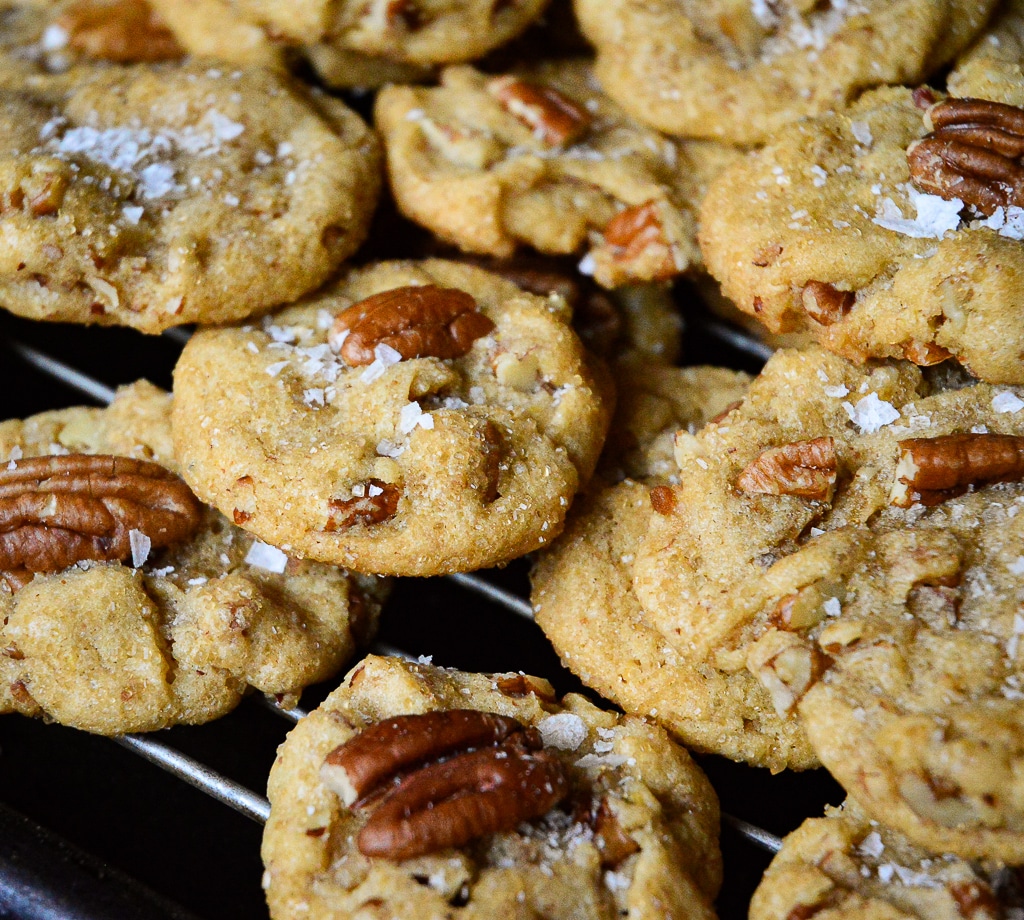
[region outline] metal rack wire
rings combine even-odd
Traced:
[[[128,735],[112,739],[117,744],[255,822],[265,822],[269,814],[269,804],[265,797],[214,769],[202,761],[170,746],[152,735]],[[73,366],[24,342],[0,338],[0,343],[26,363],[51,379],[93,400],[106,404],[113,399],[115,390]],[[491,573],[447,575],[447,580],[459,589],[525,620],[532,621],[533,613],[528,600],[501,584],[496,583]],[[710,318],[698,318],[702,334],[747,360],[762,361],[771,353],[766,347],[742,331]],[[725,813],[722,820],[744,843],[770,853],[777,851],[781,843],[780,837],[757,824]],[[295,723],[306,714],[302,708],[282,709],[264,700],[265,705],[286,722]],[[386,642],[377,642],[370,650],[380,654],[411,657],[409,652]],[[187,340],[188,331],[172,330],[166,336],[178,345]],[[0,871],[0,917],[4,917],[3,879]]]

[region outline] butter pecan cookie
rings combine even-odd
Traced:
[[[723,173],[712,185],[703,204],[701,242],[708,270],[721,282],[724,294],[774,332],[807,332],[828,348],[858,362],[871,357],[905,357],[925,367],[954,357],[982,379],[995,383],[1024,383],[1024,327],[1020,305],[1024,296],[1024,212],[1005,197],[1002,169],[1021,171],[994,134],[999,134],[1024,148],[1024,127],[999,127],[991,118],[1024,122],[1024,111],[987,101],[949,99],[935,106],[936,94],[927,89],[883,89],[866,95],[847,111],[788,128],[773,145]],[[988,179],[979,177],[976,160],[990,163]],[[973,130],[984,122],[993,130]]]
[[[142,381],[120,391],[109,409],[77,408],[44,413],[22,421],[0,422],[0,681],[0,712],[22,712],[101,734],[154,730],[176,723],[203,723],[233,709],[250,687],[289,701],[307,685],[333,675],[374,629],[385,583],[323,565],[300,562],[254,539],[210,509],[205,510],[173,472],[168,395]]]
[[[309,0],[151,0],[182,43],[194,54],[211,55],[227,61],[285,67],[289,58],[307,59],[327,86],[365,88],[424,79],[432,73],[434,65],[473,60],[516,37],[541,15],[549,0],[517,0],[511,3],[486,0],[378,0],[371,2]]]
[[[174,437],[186,480],[204,497],[247,529],[291,553],[368,572],[419,575],[468,570],[504,562],[547,543],[559,533],[572,496],[592,474],[611,414],[605,379],[597,377],[570,326],[564,299],[531,295],[504,279],[464,264],[429,261],[383,263],[357,271],[316,296],[269,318],[262,326],[201,331],[187,344],[175,371]]]
[[[938,856],[913,845],[902,836],[868,820],[851,798],[840,808],[827,808],[825,818],[809,819],[785,838],[782,848],[774,858],[752,900],[749,920],[793,920],[813,917],[820,920],[1009,920],[1023,909],[1020,871],[996,865],[979,866],[951,856]]]
[[[586,252],[580,268],[608,288],[631,282],[671,279],[699,260],[694,212],[709,179],[740,154],[716,144],[684,146],[632,121],[596,87],[588,63],[579,60],[541,65],[493,78],[466,66],[446,69],[437,88],[388,87],[379,94],[374,116],[385,143],[391,187],[402,213],[465,250],[509,258],[520,244],[557,254]]]
[[[927,375],[907,361],[860,367],[815,348],[776,353],[739,406],[717,424],[676,440],[679,485],[672,487],[636,556],[635,588],[646,615],[688,662],[753,673],[768,690],[779,715],[799,719],[818,757],[869,813],[934,851],[1024,862],[1024,791],[1016,767],[1024,750],[1024,709],[1020,601],[1024,585],[1024,542],[1024,393],[933,370]]]
[[[623,386],[608,445],[622,444],[601,460],[605,478],[612,482],[626,473],[635,478],[593,492],[575,505],[563,536],[540,555],[531,576],[536,619],[568,667],[588,685],[629,712],[659,721],[690,747],[777,770],[815,766],[817,761],[797,723],[778,716],[766,691],[752,675],[743,671],[727,673],[707,664],[692,666],[647,619],[632,589],[633,560],[653,514],[651,488],[656,502],[671,491],[664,486],[678,469],[671,448],[676,430],[695,430],[743,397],[747,382],[745,375],[716,368],[646,368],[631,387]]]
[[[263,839],[264,885],[272,917],[348,917],[370,912],[381,918],[568,918],[663,917],[714,920],[711,902],[719,886],[718,803],[709,783],[687,754],[660,729],[637,718],[604,712],[575,694],[558,701],[547,681],[519,674],[473,674],[371,656],[351,672],[343,685],[291,732],[277,755],[269,780],[270,816]]]
[[[339,101],[304,91],[265,71],[223,71],[200,64],[78,68],[68,75],[36,80],[20,91],[0,90],[0,117],[4,152],[0,164],[0,239],[0,299],[8,310],[35,319],[129,325],[149,333],[187,322],[221,322],[250,315],[294,299],[320,284],[364,239],[379,186],[377,144],[365,124]]]
[[[919,82],[960,53],[984,27],[996,0],[833,0],[821,4],[812,0],[736,2],[732,0],[574,0],[583,33],[598,47],[597,74],[606,91],[633,116],[669,134],[716,139],[747,146],[768,142],[781,127],[809,115],[819,115],[851,101],[865,89],[882,85]]]

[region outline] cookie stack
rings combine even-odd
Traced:
[[[842,917],[1011,918],[1020,898],[1012,867],[1024,864],[1024,613],[1024,164],[1024,5],[992,0],[832,0],[826,3],[579,0],[546,10],[544,1],[319,0],[11,0],[0,23],[0,305],[28,319],[128,326],[148,334],[196,323],[175,370],[173,395],[141,382],[122,389],[109,409],[67,409],[0,424],[0,708],[108,735],[216,719],[254,688],[289,706],[308,685],[332,677],[372,634],[391,578],[466,573],[532,554],[535,618],[571,672],[624,711],[618,716],[523,673],[479,675],[371,655],[288,737],[271,774],[264,885],[273,917],[711,917],[721,878],[716,794],[682,745],[776,771],[825,765],[850,794],[846,807],[807,824],[787,842],[750,906],[756,920]],[[670,290],[684,275],[722,312],[781,347],[756,378],[723,367],[679,367],[681,322]],[[398,212],[370,229],[382,186]],[[373,130],[349,107],[373,89]]]

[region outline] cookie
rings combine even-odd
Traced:
[[[369,912],[380,918],[567,918],[664,917],[714,919],[711,903],[720,881],[717,799],[704,775],[662,729],[636,718],[604,712],[575,694],[558,701],[547,681],[519,674],[471,674],[371,655],[350,673],[343,685],[289,734],[272,768],[268,787],[271,809],[263,840],[264,884],[272,918],[357,916]],[[396,785],[390,780],[401,769],[404,778]]]
[[[632,121],[595,86],[588,63],[577,60],[543,65],[492,78],[466,66],[445,69],[439,88],[388,87],[378,95],[374,120],[384,139],[392,191],[402,213],[464,250],[508,258],[523,243],[549,254],[585,254],[580,268],[607,288],[638,281],[669,280],[699,261],[694,212],[709,178],[740,154],[717,145],[682,146]]]
[[[632,563],[652,517],[650,487],[666,483],[677,470],[672,447],[676,430],[695,430],[742,398],[748,381],[744,374],[706,366],[702,368],[645,368],[622,388],[601,468],[603,481],[618,483],[595,490],[574,507],[564,535],[539,555],[531,576],[535,618],[567,666],[588,685],[628,712],[658,720],[687,746],[778,770],[814,766],[818,762],[797,724],[778,716],[765,689],[747,672],[726,673],[711,666],[691,667],[647,620],[632,588]]]
[[[268,542],[298,556],[333,562],[364,572],[424,575],[467,570],[502,563],[548,542],[559,533],[574,493],[591,475],[607,429],[610,406],[606,380],[596,375],[584,350],[570,328],[564,299],[537,297],[490,273],[457,262],[429,261],[383,263],[354,272],[326,290],[268,319],[262,326],[201,331],[189,341],[175,370],[175,441],[185,477],[198,494]]]
[[[764,684],[781,716],[798,718],[820,760],[876,820],[884,820],[917,844],[937,851],[1020,862],[1024,857],[1019,784],[1013,768],[1023,751],[1019,595],[1024,590],[1022,546],[1024,489],[1024,393],[932,370],[928,376],[907,361],[860,368],[817,348],[776,353],[752,385],[743,403],[715,425],[676,440],[679,483],[663,496],[634,564],[634,585],[647,618],[688,662],[750,672]]]
[[[1024,14],[1024,5],[1018,0],[1004,0],[990,24],[972,47],[959,58],[947,79],[947,91],[954,97],[987,99],[1019,107],[1024,105]]]
[[[958,55],[983,28],[996,3],[992,0],[863,0],[856,2],[768,2],[738,3],[725,0],[697,4],[674,0],[574,0],[583,32],[597,48],[596,72],[606,92],[635,118],[666,133],[720,140],[739,145],[758,145],[772,140],[777,130],[806,116],[819,115],[854,100],[863,90],[887,84],[917,83]]]
[[[233,709],[251,687],[291,704],[304,687],[333,675],[374,629],[386,585],[381,581],[294,559],[254,539],[210,509],[203,509],[172,472],[169,396],[144,381],[120,390],[109,409],[74,408],[0,424],[0,568],[0,656],[0,712],[16,711],[107,735],[209,721]],[[91,501],[80,496],[88,483]]]
[[[772,145],[722,174],[710,187],[702,209],[701,245],[709,272],[721,282],[724,294],[774,332],[806,332],[830,349],[858,362],[875,357],[905,357],[923,366],[955,358],[977,376],[992,383],[1024,383],[1024,330],[1019,305],[1024,294],[1024,254],[1018,209],[999,208],[980,220],[971,209],[964,183],[949,177],[945,197],[935,192],[932,162],[918,159],[912,169],[907,149],[926,135],[936,94],[900,88],[868,93],[847,111],[789,128]],[[943,111],[964,129],[963,104],[951,99]],[[915,157],[934,149],[917,147]],[[964,199],[946,200],[955,191]]]
[[[1019,871],[994,865],[984,867],[949,856],[936,856],[909,843],[904,837],[868,820],[851,798],[840,808],[826,808],[826,817],[808,820],[787,836],[751,900],[750,920],[791,920],[800,916],[832,920],[998,920],[1017,916],[1023,905]]]
[[[0,5],[0,84],[19,90],[26,79],[39,74],[63,72],[80,63],[108,63],[121,64],[178,60],[185,52],[166,25],[146,0],[51,0],[42,3],[35,0],[4,0]]]
[[[128,325],[149,333],[188,322],[223,322],[261,312],[317,287],[364,238],[376,199],[379,167],[376,142],[362,121],[338,101],[304,91],[264,71],[224,71],[197,64],[78,68],[66,75],[37,80],[21,91],[0,91],[0,122],[4,127],[5,161],[0,178],[5,207],[1,216],[0,297],[8,310],[34,319]]]
[[[232,5],[241,17],[261,24],[279,41],[306,46],[321,42],[363,55],[412,64],[425,65],[473,60],[517,36],[543,13],[548,0],[518,0],[514,3],[495,3],[491,0],[433,0],[428,4],[388,0],[334,2],[330,0],[232,0]]]

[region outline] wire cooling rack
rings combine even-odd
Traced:
[[[301,708],[282,710],[255,694],[228,717],[206,725],[107,739],[16,716],[0,719],[0,918],[205,918],[266,917],[260,884],[259,837],[270,808],[262,792],[276,748],[292,724],[322,700],[336,682],[306,691]],[[548,677],[561,693],[585,689],[562,666],[531,617],[526,563],[519,560],[503,570],[397,581],[371,652],[401,656],[431,655],[436,664],[480,671],[522,670]],[[109,403],[116,386],[143,376],[166,388],[178,352],[190,333],[178,329],[150,339],[125,330],[75,328],[30,323],[4,315],[0,322],[0,417],[18,417],[83,402]],[[776,776],[714,757],[700,757],[722,800],[726,880],[718,905],[721,920],[743,919],[750,895],[783,834],[844,796],[824,771]],[[688,317],[686,348],[688,357],[756,371],[771,350],[742,331],[698,312]]]

